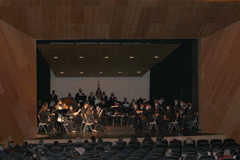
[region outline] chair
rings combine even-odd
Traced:
[[[175,126],[176,131],[180,131],[179,125],[178,124],[178,120],[177,122],[178,118],[178,114],[174,122],[172,122],[168,123],[168,131],[170,131],[171,132]]]
[[[197,119],[198,117],[198,111],[195,118],[193,121],[189,121],[188,124],[188,129],[192,130],[192,129],[194,126],[197,130],[199,127]]]
[[[49,125],[48,124],[44,122],[41,122],[39,115],[38,114],[38,119],[39,121],[37,133],[38,133],[41,128],[43,128],[45,132],[46,133],[47,133],[47,129],[44,127]]]
[[[89,127],[92,133],[93,131],[93,130],[91,126],[95,123],[89,123],[87,119],[86,119],[82,113],[81,114],[82,120],[82,124],[80,128],[80,131],[82,128],[83,132],[86,132],[86,128]]]
[[[154,126],[157,131],[159,131],[156,120],[158,118],[156,117],[155,117],[153,122],[150,122],[148,126],[148,131],[150,132],[153,127]]]

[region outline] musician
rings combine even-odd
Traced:
[[[60,99],[57,104],[58,105],[55,105],[54,109],[53,107],[53,112],[56,112],[58,110],[62,110],[63,109],[62,105],[62,101]]]
[[[132,109],[132,111],[128,113],[128,118],[127,125],[131,125],[135,128],[137,128],[138,112],[137,114],[138,108],[138,107],[136,104]]]
[[[146,110],[141,114],[145,115],[143,116],[147,118],[143,120],[142,121],[143,130],[146,130],[147,128],[147,123],[152,122],[154,121],[153,116],[153,112],[152,112],[150,104],[146,104]]]
[[[94,95],[93,96],[93,92],[92,91],[88,97],[88,99],[89,105],[94,106],[95,105],[95,101],[96,99]]]
[[[159,105],[164,108],[166,108],[166,106],[165,101],[163,97],[161,97],[159,101]]]
[[[79,91],[75,96],[75,100],[78,104],[78,101],[82,107],[84,104],[85,99],[86,101],[86,97],[84,93],[83,93],[81,88],[80,87]]]
[[[143,112],[145,112],[146,108],[145,110],[145,104],[140,104],[140,106],[139,110]]]
[[[113,106],[116,99],[116,98],[113,92],[112,92],[109,98],[109,105],[112,106]]]
[[[49,113],[47,111],[48,107],[48,103],[46,102],[45,101],[41,108],[39,112],[38,117],[40,121],[41,122],[49,124],[49,126],[47,127],[51,128],[50,118],[49,117]]]
[[[172,105],[170,105],[166,107],[166,114],[163,115],[163,119],[161,121],[160,125],[162,129],[166,131],[168,127],[168,123],[175,121],[176,116],[174,110],[171,106]],[[176,113],[178,114],[177,111]]]
[[[98,122],[94,120],[91,109],[91,107],[87,101],[86,103],[85,101],[84,106],[81,111],[84,119],[86,119],[84,120],[90,122],[88,123],[93,123],[94,125],[94,127],[93,132],[97,133],[98,132],[97,129],[99,126]]]
[[[70,98],[74,100],[74,99],[69,91],[68,96],[68,98]]]
[[[108,97],[105,93],[105,91],[102,92],[101,100],[103,101],[103,99],[106,103],[108,101]]]
[[[71,131],[74,132],[75,128],[74,129],[74,124],[76,120],[76,116],[79,114],[80,110],[78,112],[74,112],[73,108],[74,107],[70,106],[64,119],[64,123],[67,124],[69,124]]]
[[[55,103],[56,105],[58,101],[58,97],[55,93],[55,90],[52,90],[52,94],[50,94],[49,99],[49,103],[51,104],[50,107],[54,107]]]
[[[126,100],[128,99],[125,97],[123,102],[121,103],[124,105],[128,105],[130,103]]]
[[[97,88],[95,95],[96,96],[98,100],[100,100],[102,96],[102,93],[100,88]]]
[[[177,99],[176,100],[175,98],[173,107],[176,112],[180,112],[181,107]]]
[[[94,111],[93,109],[93,116],[95,120],[96,118],[99,123],[100,120],[100,116],[102,115],[99,115],[103,113],[101,113],[102,111],[102,110],[98,105]]]
[[[181,128],[182,130],[187,129],[188,125],[188,122],[194,120],[194,110],[192,106],[192,104],[190,101],[187,106],[186,104],[186,106],[184,111],[184,115],[183,113],[181,123]]]

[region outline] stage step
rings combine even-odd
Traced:
[[[120,135],[118,136],[123,135],[134,135],[135,133],[135,128],[126,126],[105,126],[105,130],[109,136],[112,135]]]

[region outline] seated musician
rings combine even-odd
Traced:
[[[194,110],[192,106],[192,104],[190,101],[187,106],[186,104],[186,106],[184,110],[181,121],[181,128],[182,130],[187,129],[188,125],[189,120],[190,121],[193,121],[195,116],[194,115]]]
[[[154,121],[153,116],[153,112],[152,112],[150,104],[146,104],[146,110],[142,113],[145,118],[141,120],[143,121],[142,122],[143,130],[146,130],[147,129],[147,125],[149,122],[153,122]]]
[[[40,121],[41,122],[46,123],[50,126],[48,126],[50,130],[51,126],[50,119],[48,111],[47,112],[48,107],[48,103],[46,101],[42,106],[39,112],[38,117]]]
[[[129,126],[130,125],[134,127],[135,128],[137,128],[138,112],[137,114],[138,108],[137,104],[136,106],[135,104],[134,107],[133,107],[131,112],[128,113],[128,120],[127,125]]]
[[[75,132],[74,124],[76,120],[76,116],[78,115],[81,110],[77,111],[79,112],[75,112],[74,113],[73,108],[74,107],[70,106],[65,117],[64,118],[64,122],[65,124],[69,124],[70,128],[72,132]]]
[[[175,121],[176,117],[174,110],[171,106],[172,105],[170,105],[166,107],[166,114],[163,115],[163,119],[161,121],[160,125],[161,129],[165,130],[165,132],[168,128],[168,123]]]
[[[84,119],[86,119],[84,120],[90,123],[93,123],[94,125],[93,133],[94,131],[95,133],[98,132],[97,129],[99,126],[98,121],[96,120],[94,120],[94,118],[92,114],[91,107],[88,102],[85,102],[84,106],[81,111]]]

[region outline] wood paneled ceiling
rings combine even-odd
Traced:
[[[240,20],[240,0],[0,0],[0,19],[1,19],[25,33],[36,39],[156,39],[179,39],[202,38],[223,28],[235,22]]]
[[[138,76],[142,76],[151,68],[157,63],[162,61],[162,60],[176,49],[180,44],[39,44],[38,48],[57,77],[117,77]],[[65,72],[62,74],[59,72]],[[135,58],[130,58],[132,56]]]

